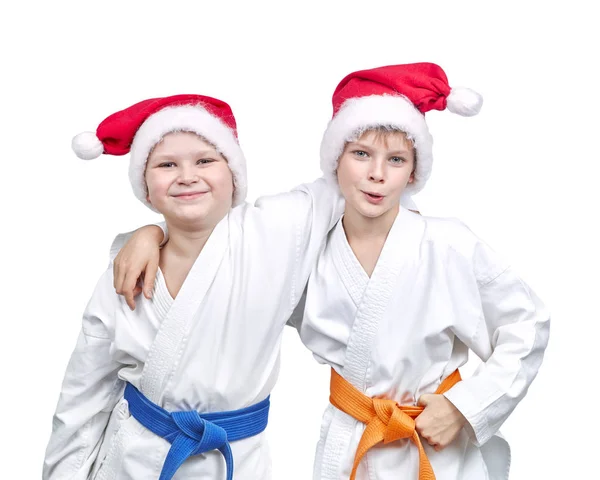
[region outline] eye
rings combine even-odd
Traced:
[[[159,168],[169,168],[175,166],[175,163],[173,162],[163,162],[158,165]]]
[[[217,161],[211,158],[202,158],[197,161],[197,164],[202,164],[204,165],[212,163]]]
[[[399,157],[395,156],[390,158],[390,162],[394,164],[401,164],[407,161],[402,157]]]
[[[366,158],[368,156],[367,152],[360,150],[356,150],[352,152],[352,153],[358,157],[362,158]]]

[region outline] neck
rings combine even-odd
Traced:
[[[391,209],[378,217],[367,217],[361,214],[350,206],[346,204],[343,220],[343,224],[347,239],[374,239],[381,238],[385,239],[389,233],[399,211],[400,206]]]
[[[175,255],[180,258],[196,259],[202,250],[216,225],[184,225],[172,222],[166,221],[169,233],[169,240],[163,250]]]

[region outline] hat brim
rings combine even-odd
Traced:
[[[329,123],[322,140],[320,152],[321,169],[326,176],[335,177],[339,159],[342,154],[347,142],[354,140],[357,133],[381,126],[391,127],[405,132],[412,141],[417,152],[418,160],[415,172],[415,181],[406,187],[406,193],[411,195],[421,190],[427,181],[431,173],[433,160],[432,153],[433,139],[426,124],[424,115],[417,110],[408,99],[402,96],[384,95],[374,95],[348,99]]]
[[[246,161],[234,132],[199,104],[170,107],[165,108],[153,114],[140,126],[133,139],[130,152],[129,176],[135,196],[152,210],[157,211],[147,200],[147,191],[145,179],[145,171],[148,157],[154,146],[162,140],[165,135],[175,132],[191,132],[203,137],[209,142],[227,159],[229,167],[233,175],[234,187],[233,207],[244,202],[247,192],[247,180]]]

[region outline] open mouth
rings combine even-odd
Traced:
[[[380,204],[383,200],[385,197],[382,195],[375,193],[362,191],[367,201],[372,204]]]

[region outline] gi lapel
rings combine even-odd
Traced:
[[[167,316],[162,322],[149,352],[142,374],[140,382],[141,390],[148,399],[159,405],[162,397],[164,386],[172,370],[173,365],[183,352],[185,346],[182,342],[199,307],[202,303],[216,275],[229,244],[229,214],[216,226],[199,256],[192,267],[170,309]]]
[[[341,219],[332,233],[331,244],[330,248],[332,252],[333,262],[341,280],[353,301],[356,306],[360,305],[361,301],[369,280],[369,278],[357,259],[348,243]]]
[[[339,228],[347,247],[344,254],[334,253],[334,260],[341,277],[352,295],[360,295],[356,317],[354,321],[347,347],[343,371],[339,373],[363,393],[369,384],[368,374],[371,350],[380,319],[385,313],[394,292],[402,287],[401,274],[404,269],[418,262],[420,245],[426,223],[420,216],[405,209],[401,208],[389,234],[372,275],[369,280],[347,242],[343,228]],[[321,471],[322,479],[339,479],[341,459],[346,456],[350,439],[356,424],[356,419],[336,409],[323,449]],[[351,293],[358,287],[356,269],[357,267],[367,279],[365,287],[358,293]],[[411,281],[403,277],[402,281]]]
[[[401,208],[389,233],[375,268],[362,297],[349,339],[344,365],[343,376],[362,392],[366,390],[370,353],[379,322],[385,313],[394,293],[399,288],[403,288],[399,284],[401,273],[418,262],[420,245],[425,226],[424,220],[417,214]]]

